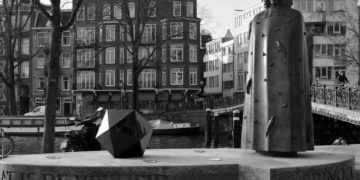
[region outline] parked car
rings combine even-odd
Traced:
[[[39,106],[35,108],[30,112],[24,114],[24,116],[44,116],[45,114],[45,105],[41,105],[43,106]],[[56,111],[56,114],[59,115],[59,113],[60,112]]]

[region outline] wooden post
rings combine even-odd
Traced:
[[[214,148],[218,148],[219,146],[219,115],[220,114],[216,113],[214,115],[214,142],[213,146]]]
[[[205,128],[205,142],[204,144],[208,149],[211,145],[211,139],[212,131],[211,133],[212,129],[212,114],[211,109],[206,109],[206,113]]]
[[[348,103],[350,111],[352,109],[351,102],[351,93],[352,89],[350,88],[348,88],[348,100],[349,102]]]
[[[238,110],[234,110],[233,113],[233,148],[240,148],[241,140],[241,123],[242,123],[240,119],[240,111]]]

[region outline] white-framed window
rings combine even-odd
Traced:
[[[93,71],[78,71],[77,74],[77,89],[81,90],[82,89],[94,89],[95,85],[95,72]]]
[[[197,24],[195,23],[189,23],[189,38],[195,40],[197,39]]]
[[[124,64],[125,56],[125,54],[124,47],[119,47],[119,62],[120,64]]]
[[[111,4],[110,4],[106,3],[108,4],[103,4],[102,17],[103,20],[106,20],[111,19]]]
[[[115,47],[108,47],[107,49],[106,47],[105,54],[105,63],[108,64],[115,64]]]
[[[132,52],[130,52],[132,48],[130,47],[129,46],[126,52],[126,62],[128,63],[132,63],[133,61],[133,57]]]
[[[170,35],[172,39],[182,39],[183,37],[183,22],[171,22],[170,25]]]
[[[70,83],[71,85],[70,81],[70,77],[68,76],[62,76],[61,81],[61,87],[62,91],[70,91]]]
[[[0,101],[6,101],[7,100],[6,95],[6,87],[5,83],[0,83]]]
[[[151,17],[156,17],[157,10],[156,12],[157,9],[156,6],[156,2],[153,1],[149,3],[148,16]]]
[[[105,26],[106,30],[106,41],[109,42],[115,41],[115,25],[107,25]]]
[[[190,45],[189,48],[189,61],[192,62],[197,62],[197,46],[195,45]]]
[[[95,50],[93,49],[78,49],[77,52],[77,67],[80,68],[94,68],[95,66]]]
[[[30,19],[31,15],[29,18],[29,15],[25,14],[27,15],[21,15],[21,27],[23,27],[23,30],[30,30]]]
[[[78,11],[77,15],[77,19],[78,21],[82,21],[85,20],[85,5],[81,5]]]
[[[62,34],[62,46],[70,46],[71,34],[71,32],[69,31],[64,31]]]
[[[165,64],[167,57],[167,50],[166,45],[163,45],[162,48],[162,62],[164,62]]]
[[[30,42],[29,38],[22,38],[21,41],[21,54],[24,55],[29,55],[30,51]]]
[[[61,68],[70,68],[71,64],[71,56],[69,52],[64,52],[61,54],[60,63]]]
[[[187,1],[187,17],[193,17],[194,15],[194,3],[190,1]]]
[[[114,12],[114,18],[119,20],[122,19],[122,4],[120,3],[115,3],[113,8]]]
[[[327,34],[330,35],[345,35],[346,33],[346,22],[328,22],[327,25]]]
[[[145,46],[147,47],[142,46],[140,48],[139,46],[139,51],[138,56],[139,60],[147,59],[151,59],[155,58],[156,54],[155,49],[154,51],[154,46]]]
[[[166,81],[167,75],[166,70],[164,67],[162,70],[162,85],[165,86],[166,86]]]
[[[132,86],[133,84],[133,74],[132,69],[127,69],[127,80],[126,84],[129,86]]]
[[[344,45],[338,44],[314,44],[314,55],[315,57],[328,56],[342,56],[344,53]]]
[[[103,58],[104,60],[103,54],[104,54],[102,50],[100,50],[98,54],[99,60],[99,64],[103,64]]]
[[[189,68],[189,85],[197,85],[197,78],[198,80],[197,76],[198,78],[197,68]]]
[[[115,85],[115,70],[105,70],[105,86],[110,87],[114,87]]]
[[[87,7],[87,19],[90,20],[95,20],[95,12],[96,14],[95,9],[95,4],[88,4]]]
[[[94,44],[95,42],[95,27],[77,27],[77,45],[87,45]]]
[[[156,24],[145,24],[144,30],[142,36],[142,42],[155,42],[156,40]]]
[[[345,10],[345,6],[346,6],[345,0],[334,0],[334,11],[338,11]]]
[[[173,16],[181,16],[181,1],[173,1]]]
[[[171,68],[170,71],[170,85],[183,85],[183,68]]]
[[[49,40],[48,33],[44,32],[37,32],[37,47],[44,47],[48,46],[49,42]]]
[[[162,24],[162,39],[165,40],[166,40],[167,36],[166,24],[164,21]]]
[[[150,88],[155,87],[156,83],[156,69],[144,69],[141,73],[139,77],[139,84],[140,88]]]
[[[30,73],[29,75],[30,68],[29,61],[24,61],[26,62],[21,63],[21,78],[29,78],[29,77]]]
[[[45,54],[43,53],[38,53],[36,57],[36,68],[44,68],[45,66]]]
[[[334,68],[335,67],[331,67],[321,66],[319,67],[314,67],[315,71],[315,79],[331,80],[333,76],[332,77],[332,72]]]
[[[125,41],[125,34],[126,34],[125,30],[123,26],[120,26],[119,29],[119,41]]]
[[[130,18],[135,18],[135,3],[131,2],[127,4],[129,5],[128,6]]]
[[[126,79],[124,78],[125,76],[124,76],[124,70],[122,69],[119,70],[119,82],[122,82],[124,87],[124,83],[126,82],[124,80]],[[123,87],[122,88],[123,88]]]
[[[182,62],[183,60],[183,45],[181,44],[174,44],[170,45],[170,56],[171,56],[170,58],[171,62]]]
[[[36,90],[39,91],[44,91],[45,87],[45,77],[41,76],[37,76],[36,79]]]

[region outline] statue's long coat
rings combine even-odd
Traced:
[[[309,65],[305,39],[306,35],[303,18],[300,12],[289,7],[273,6],[255,16],[250,26],[250,41],[248,65],[247,86],[245,100],[242,135],[242,147],[261,151],[278,152],[294,152],[310,150],[314,149],[313,140],[313,131],[312,116],[310,94],[310,80]]]

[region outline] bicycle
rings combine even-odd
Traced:
[[[1,128],[0,127],[1,136],[0,141],[0,145],[1,159],[3,159],[8,156],[13,152],[14,148],[14,143],[13,139],[7,136],[5,136],[5,131]]]

